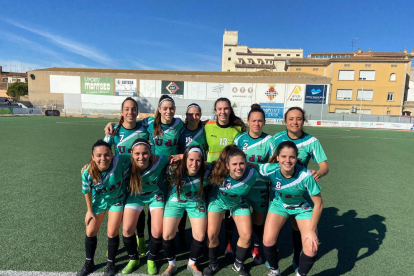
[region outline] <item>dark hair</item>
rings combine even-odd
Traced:
[[[249,120],[251,113],[258,112],[262,113],[264,122],[265,120],[265,114],[263,110],[259,104],[252,104],[251,107],[251,109],[248,114],[248,120]]]
[[[141,174],[137,166],[135,165],[132,153],[132,147],[131,149],[131,156],[130,173],[131,171],[130,178],[129,189],[131,196],[134,194],[140,194],[142,190],[142,183]],[[133,145],[139,142],[147,143],[147,147],[149,145],[149,141],[145,139],[141,138],[139,138],[134,141],[132,145]],[[149,160],[151,164],[151,158],[152,152],[151,154],[151,150],[149,147]]]
[[[239,126],[241,128],[241,132],[245,132],[246,131],[246,127],[242,119],[235,115],[230,100],[227,98],[223,97],[217,99],[214,104],[214,111],[216,111],[216,106],[218,102],[223,101],[227,102],[229,106],[230,110],[229,122],[230,126],[235,127]]]
[[[283,141],[285,142],[281,142],[277,147],[274,153],[270,159],[269,158],[269,163],[278,163],[277,159],[276,157],[280,155],[281,150],[285,148],[293,148],[295,152],[297,158],[298,154],[298,149],[296,145],[296,144],[291,141]]]
[[[98,183],[101,175],[101,173],[95,162],[94,162],[92,158],[91,158],[89,167],[88,172],[92,177],[94,184]],[[95,148],[98,147],[102,146],[106,147],[112,152],[111,146],[106,142],[101,139],[100,138],[92,147],[92,155]]]
[[[178,200],[180,200],[180,196],[182,192],[182,187],[183,183],[182,179],[183,174],[185,174],[188,168],[186,166],[189,153],[192,148],[199,148],[202,152],[202,149],[198,146],[191,146],[187,147],[184,153],[183,158],[181,161],[171,165],[170,168],[170,186],[176,186],[177,196]],[[202,199],[203,189],[204,175],[206,170],[205,165],[204,158],[202,155],[201,161],[201,165],[198,174],[200,178],[199,187],[197,194],[197,198],[200,204]]]
[[[137,109],[137,114],[138,112],[138,105],[135,99],[131,98],[132,97],[127,97],[122,103],[121,111],[122,109],[123,111],[124,103],[127,101],[133,101]],[[115,135],[117,132],[121,127],[124,121],[124,116],[123,118],[122,114],[117,127],[114,131],[112,135],[112,136],[116,136]]]
[[[161,127],[161,116],[158,110],[158,107],[160,107],[160,102],[167,98],[171,100],[170,101],[174,104],[175,107],[175,103],[174,101],[170,96],[166,95],[162,95],[159,100],[159,101],[156,113],[155,112],[154,125],[154,132],[153,137],[155,137],[161,135],[162,132]]]
[[[240,149],[235,145],[228,145],[222,150],[218,159],[217,160],[213,162],[211,175],[210,176],[210,180],[213,185],[221,185],[223,182],[225,177],[229,172],[227,168],[226,164],[228,164],[231,157],[240,156],[242,156],[246,161],[246,154]]]
[[[202,111],[200,106],[196,103],[192,103],[187,106],[186,114],[188,113],[188,109],[192,107],[196,107],[200,110],[200,114],[202,114]],[[197,127],[199,128],[203,125],[202,124],[201,120],[200,120]],[[187,126],[188,121],[187,123],[187,117],[184,122]]]
[[[298,107],[291,107],[285,112],[284,116],[284,120],[286,123],[288,113],[293,110],[297,110],[301,112],[302,114],[302,118],[305,123],[307,121],[305,112],[302,108]]]

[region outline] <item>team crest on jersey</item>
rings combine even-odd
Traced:
[[[231,183],[223,183],[223,185],[222,185],[225,190],[226,188],[226,190],[231,188]]]

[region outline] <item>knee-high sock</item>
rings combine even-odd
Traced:
[[[175,265],[175,259],[176,255],[175,246],[175,238],[168,240],[164,240],[163,238],[162,242],[165,254],[167,258],[170,265]]]
[[[120,240],[119,237],[119,235],[115,236],[117,237],[111,238],[108,237],[108,261],[115,262],[115,258],[117,254],[118,249]]]
[[[86,258],[88,260],[93,260],[94,258],[95,253],[97,245],[97,237],[90,237],[86,236],[85,238],[85,242]]]
[[[123,236],[123,239],[124,245],[128,253],[130,261],[131,260],[138,260],[137,243],[137,241],[135,235],[131,235],[133,236],[127,237]]]
[[[236,260],[235,261],[240,264],[244,263],[244,262],[246,259],[250,248],[245,248],[237,246],[236,256]]]
[[[150,240],[151,240],[152,236],[151,229],[151,215],[150,211],[148,211],[148,215],[147,222],[148,232]]]
[[[278,258],[278,254],[276,244],[275,245],[268,247],[264,245],[263,248],[264,254],[269,264],[271,270],[276,270],[279,268],[278,263],[279,259]]]
[[[204,248],[204,241],[198,241],[194,239],[193,240],[191,245],[190,254],[190,260],[194,262],[195,263],[198,257],[199,258],[201,256]]]
[[[313,266],[316,260],[316,256],[312,257],[310,257],[302,253],[300,257],[298,273],[302,276],[306,276]]]
[[[264,225],[257,225],[253,223],[253,231],[252,235],[253,239],[253,243],[254,247],[259,247],[262,241],[264,228]]]
[[[136,228],[138,237],[141,238],[145,237],[144,236],[145,226],[145,212],[143,209],[139,217]]]
[[[218,245],[217,247],[211,248],[209,248],[209,259],[210,263],[215,263],[217,262],[218,254]]]
[[[159,252],[162,246],[162,238],[155,238],[152,236],[151,235],[150,248],[150,252],[148,256],[148,260],[154,260],[156,256]]]

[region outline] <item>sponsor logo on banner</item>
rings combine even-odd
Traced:
[[[237,87],[233,87],[232,90],[233,93],[236,93],[238,91]]]
[[[102,95],[112,96],[114,91],[113,86],[113,78],[105,77],[82,77],[82,89],[81,93],[83,94]]]
[[[269,89],[265,92],[266,96],[270,99],[268,100],[273,100],[278,94],[278,93],[275,89],[276,84],[269,84]]]
[[[184,92],[184,82],[182,81],[162,81],[162,85],[161,94],[173,96],[177,96],[177,98],[183,98]]]
[[[317,121],[317,125],[321,125],[321,121]]]
[[[116,96],[125,96],[136,97],[137,95],[137,80],[135,79],[115,79],[115,88]]]
[[[414,130],[414,124],[410,129],[410,130]]]
[[[283,119],[284,105],[283,103],[260,103],[260,104],[262,108],[265,113],[265,118],[268,119],[268,118],[273,119]]]
[[[222,93],[223,89],[224,91],[224,85],[220,84],[219,85],[213,86],[212,93],[217,93],[217,98],[219,94]]]
[[[282,119],[266,119],[266,124],[279,125],[284,125],[284,120]]]
[[[292,91],[287,99],[287,101],[294,102],[301,102],[303,101],[303,97],[300,94],[302,90],[301,86],[297,85],[296,85]]]
[[[326,101],[327,85],[306,85],[305,98],[305,103],[312,104],[325,104]]]

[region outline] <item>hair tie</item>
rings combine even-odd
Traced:
[[[200,153],[201,156],[203,156],[203,153],[200,148],[196,147],[192,148],[191,148],[188,153],[189,154],[193,152],[197,152]]]
[[[141,144],[145,145],[150,148],[151,148],[149,144],[145,142],[139,141],[141,142],[138,142],[134,144],[131,146],[131,150],[136,146]]]
[[[170,101],[174,103],[175,106],[175,103],[173,99],[168,97],[166,98],[165,98],[159,102],[158,106],[160,107],[161,105],[164,101]]]

